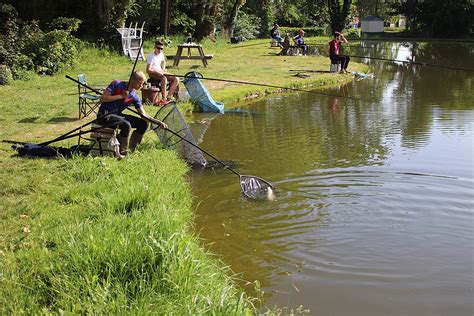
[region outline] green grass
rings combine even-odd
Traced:
[[[27,183],[7,183],[1,194],[8,199],[8,212],[2,212],[2,239],[0,303],[3,313],[18,313],[37,314],[45,311],[83,313],[137,313],[154,312],[166,314],[241,314],[251,306],[249,300],[240,295],[226,274],[222,264],[198,246],[199,242],[192,229],[193,214],[190,210],[189,188],[183,178],[186,168],[171,151],[154,150],[130,156],[124,162],[110,158],[77,158],[70,160],[57,160],[46,163],[40,160],[28,160],[24,167],[28,170],[16,170],[20,179],[27,178]]]
[[[78,157],[68,160],[25,159],[14,157],[9,144],[0,143],[0,174],[2,181],[0,188],[0,306],[1,314],[75,313],[98,313],[223,314],[242,314],[254,310],[252,301],[233,283],[229,269],[200,247],[201,242],[194,232],[189,188],[185,179],[186,167],[171,151],[157,149],[155,135],[148,133],[141,151],[119,161],[109,158]],[[29,81],[16,81],[9,85],[0,87],[1,106],[0,139],[10,139],[37,143],[51,139],[90,120],[77,120],[77,84],[65,78],[66,73],[74,78],[80,73],[86,73],[90,86],[104,86],[115,78],[127,80],[133,64],[128,58],[103,50],[87,48],[82,51],[80,61],[75,67],[51,77],[32,75]],[[287,87],[318,87],[350,81],[351,76],[314,73],[308,78],[295,78],[290,69],[328,70],[328,57],[301,57],[275,56],[279,49],[270,49],[269,40],[259,40],[233,45],[221,41],[204,43],[205,53],[215,55],[207,69],[195,61],[182,61],[179,69],[169,69],[175,73],[183,75],[188,71],[197,70],[207,77],[248,81]],[[225,103],[227,108],[242,107],[245,101],[271,93],[281,93],[278,89],[209,81],[206,85],[215,99]],[[351,70],[365,71],[364,65],[351,64]],[[184,113],[191,109],[191,104],[181,103],[180,107]],[[145,53],[151,52],[152,42],[146,42]],[[167,55],[174,55],[176,47],[166,49]],[[145,62],[140,61],[136,69],[145,70]],[[71,145],[76,141],[68,140],[59,145]],[[146,108],[152,115],[156,108]]]

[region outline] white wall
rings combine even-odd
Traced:
[[[366,21],[362,20],[361,23],[361,32],[370,33],[381,33],[384,31],[383,22],[384,21]]]

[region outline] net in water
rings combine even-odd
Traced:
[[[254,176],[244,175],[240,175],[240,184],[242,192],[247,198],[258,200],[265,199],[270,200],[274,200],[274,194],[273,187],[270,183],[263,179]]]

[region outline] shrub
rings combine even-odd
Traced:
[[[70,35],[67,31],[61,30],[55,30],[43,34],[28,44],[27,52],[31,57],[38,73],[51,75],[73,65],[78,55],[79,44],[79,40]]]
[[[305,37],[322,36],[326,35],[325,34],[325,29],[322,27],[280,27],[280,33],[284,38],[284,34],[289,33],[290,37],[292,37],[296,35],[301,28],[305,31]]]
[[[241,11],[237,20],[234,31],[234,36],[242,36],[247,39],[252,39],[257,37],[259,33],[258,25],[260,25],[260,18],[252,14],[248,14],[242,11]]]
[[[0,65],[0,85],[4,85],[9,84],[12,80],[13,79],[11,70],[10,69],[7,65]]]
[[[15,8],[9,5],[0,5],[0,64],[6,65],[10,69],[13,79],[28,78],[28,72],[32,70],[44,74],[52,75],[56,72],[73,65],[77,57],[81,42],[69,33],[78,29],[81,20],[70,18],[58,18],[51,23],[51,26],[64,28],[64,30],[55,30],[45,33],[39,28],[37,20],[27,23],[18,18],[18,13]]]
[[[60,17],[55,19],[49,24],[49,28],[52,30],[62,30],[66,31],[70,33],[75,32],[79,29],[79,27],[82,22],[80,19],[74,18],[73,18]]]
[[[351,28],[343,30],[345,37],[350,38],[360,38],[360,29],[358,28]]]

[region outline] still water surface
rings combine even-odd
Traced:
[[[292,309],[302,305],[313,315],[473,315],[474,197],[474,113],[473,72],[427,67],[413,67],[367,59],[375,76],[324,92],[361,98],[354,100],[300,93],[272,97],[251,106],[247,115],[227,114],[213,118],[201,145],[221,159],[235,161],[239,173],[259,176],[273,183],[278,191],[275,201],[251,202],[240,196],[238,177],[225,170],[207,170],[190,174],[197,217],[197,230],[211,250],[221,255],[223,259],[243,281],[259,280],[267,295],[266,306],[287,306]],[[474,69],[474,44],[443,44],[377,43],[364,42],[365,48],[350,53],[360,55],[419,61]]]

